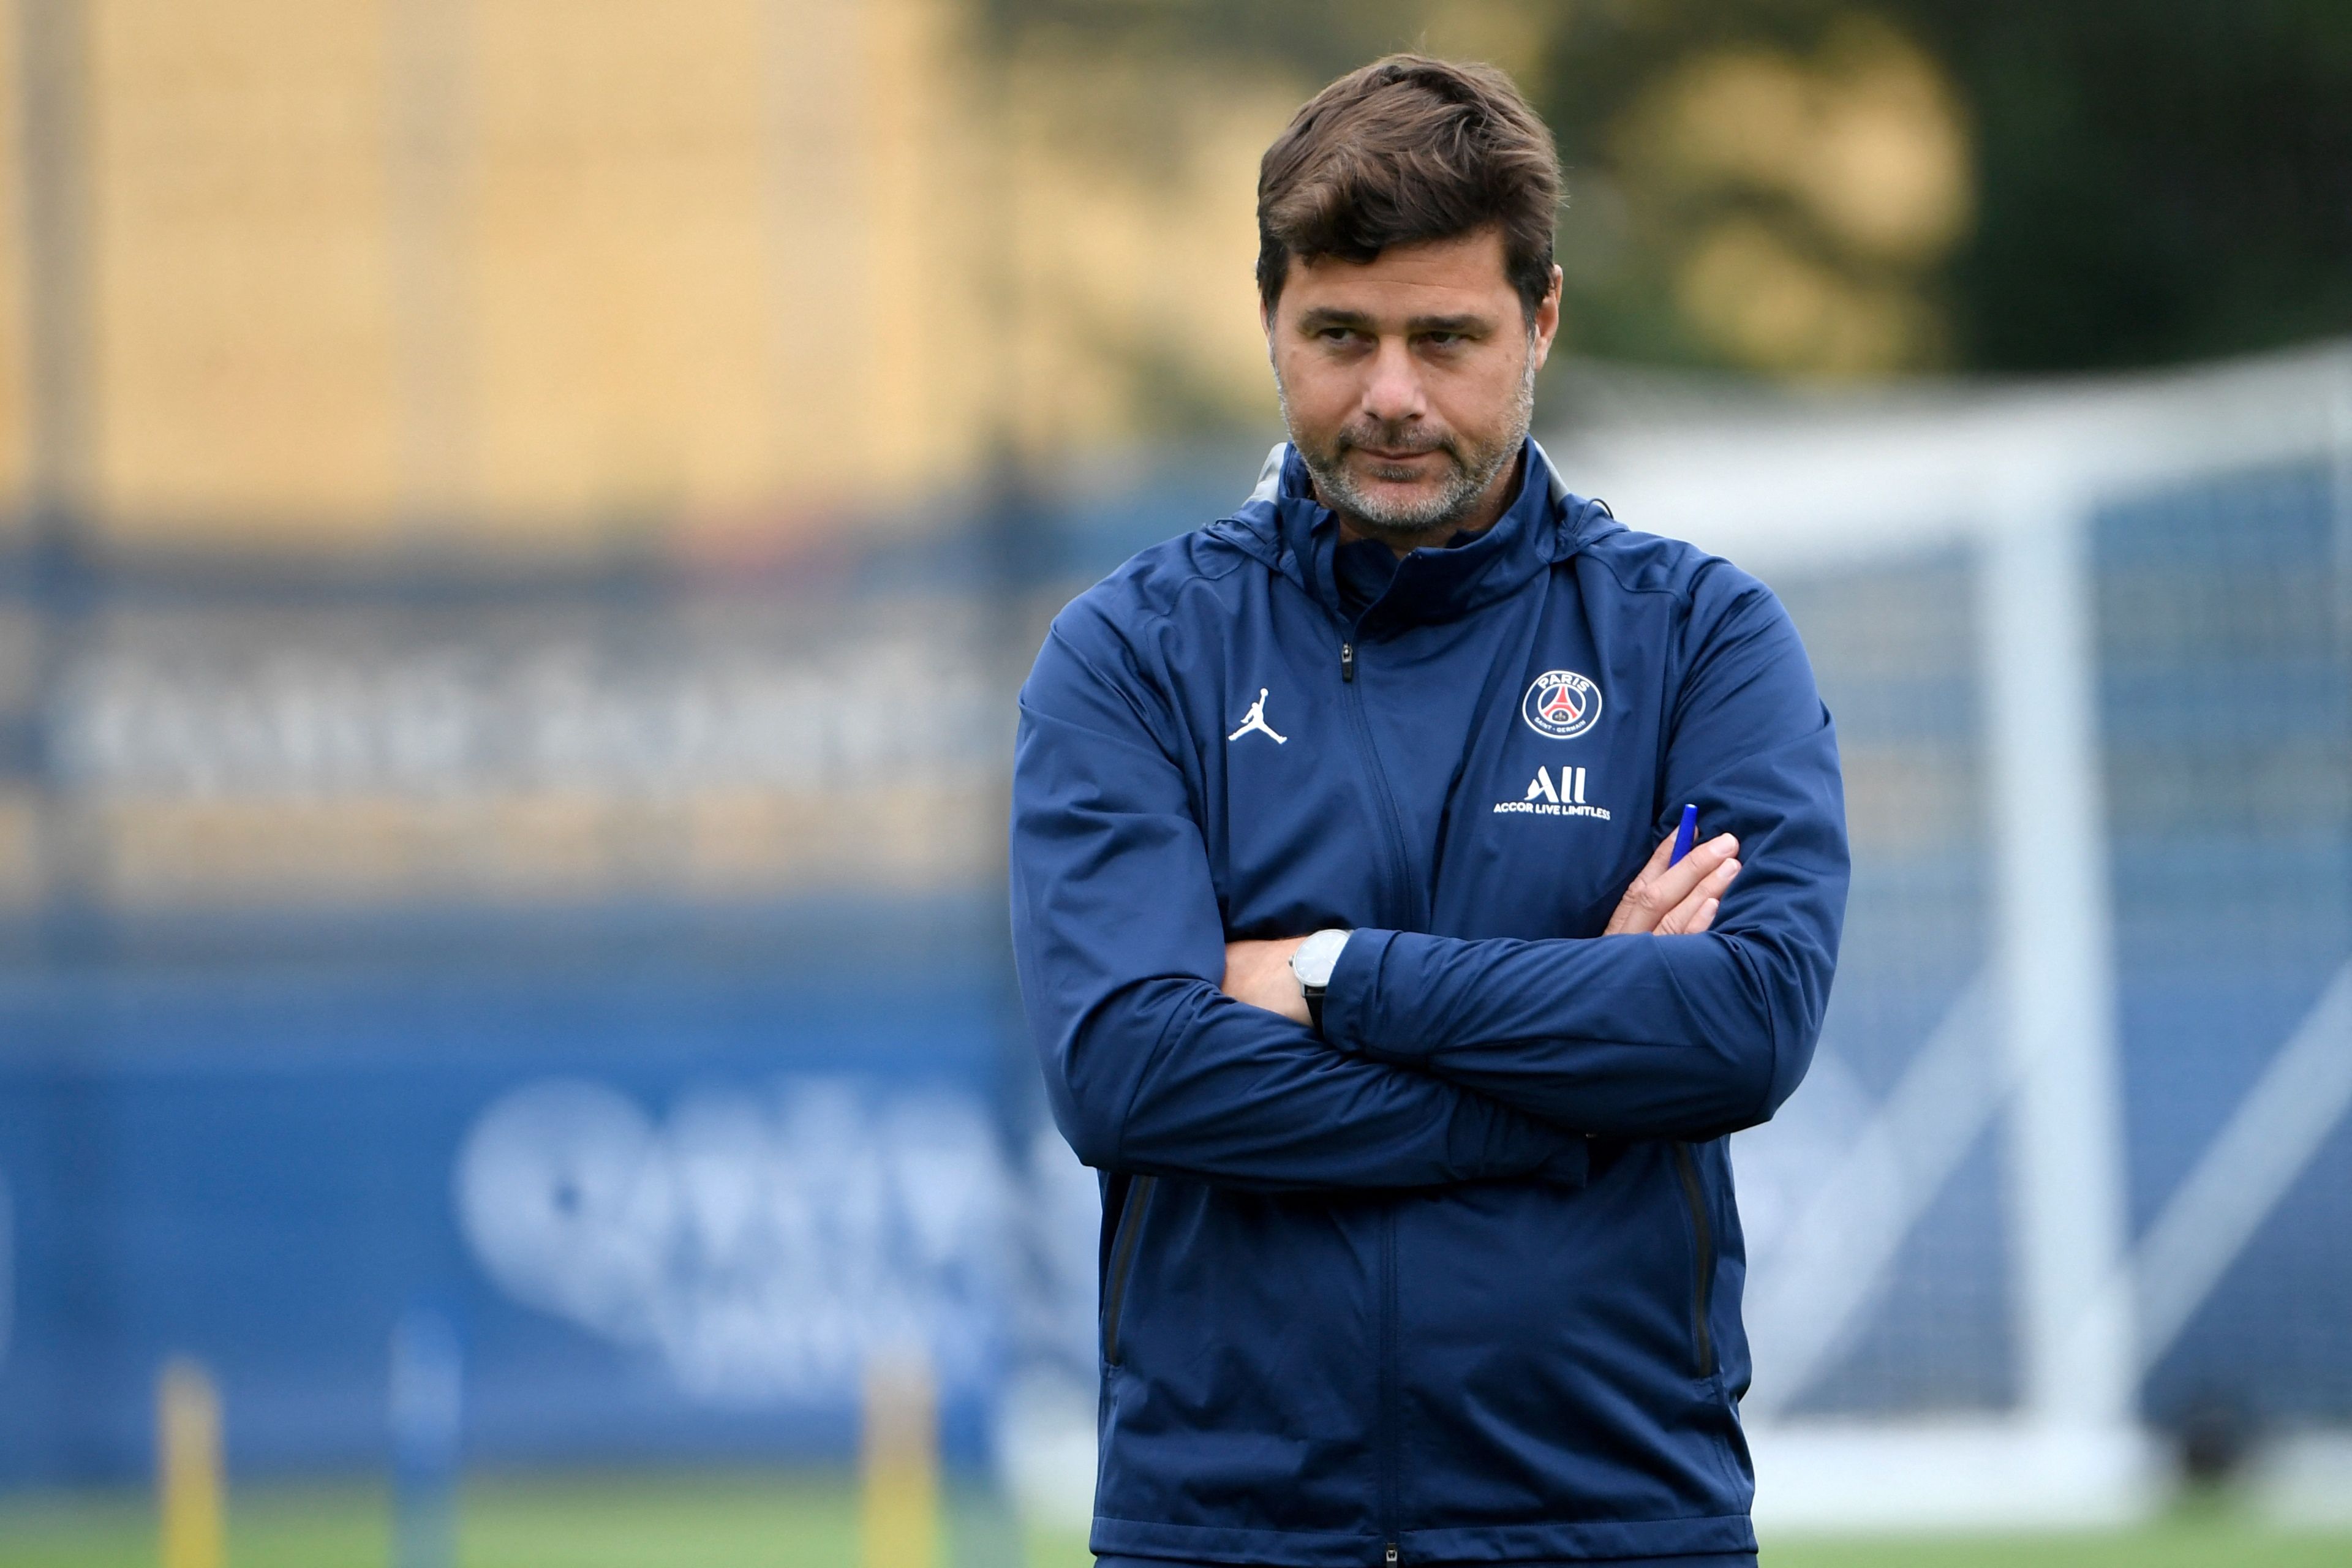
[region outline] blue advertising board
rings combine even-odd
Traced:
[[[1004,1353],[1009,1162],[999,1081],[1005,994],[964,909],[831,914],[823,940],[768,922],[777,958],[731,971],[606,956],[597,968],[499,963],[487,930],[472,960],[435,969],[309,965],[306,971],[151,965],[16,981],[0,989],[0,1172],[7,1182],[11,1314],[0,1372],[0,1479],[80,1481],[140,1474],[148,1465],[152,1377],[168,1356],[194,1355],[222,1384],[232,1465],[263,1470],[373,1468],[383,1460],[390,1336],[404,1311],[424,1303],[450,1316],[463,1342],[468,1458],[492,1463],[846,1450],[867,1360],[916,1350],[935,1368],[957,1450],[972,1453]]]

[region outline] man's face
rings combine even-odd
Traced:
[[[1530,323],[1505,272],[1501,235],[1484,228],[1452,239],[1389,248],[1369,264],[1293,258],[1276,310],[1263,319],[1288,431],[1324,500],[1365,532],[1402,546],[1443,540],[1457,526],[1492,521],[1531,419],[1533,379],[1546,358],[1558,324],[1558,280]]]

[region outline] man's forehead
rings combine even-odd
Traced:
[[[1389,247],[1370,262],[1360,263],[1335,257],[1291,258],[1280,301],[1286,310],[1301,313],[1311,310],[1368,316],[1434,316],[1490,313],[1511,306],[1517,296],[1505,270],[1503,245],[1499,232],[1489,228],[1446,239]]]

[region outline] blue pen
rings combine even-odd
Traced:
[[[1669,860],[1670,867],[1684,858],[1695,847],[1697,826],[1697,806],[1694,804],[1686,804],[1683,809]]]

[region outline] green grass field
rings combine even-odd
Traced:
[[[462,1568],[854,1568],[857,1562],[856,1497],[840,1477],[627,1475],[481,1480],[468,1487],[462,1504],[459,1558]],[[1762,1561],[1771,1568],[2341,1568],[2352,1563],[2352,1534],[2291,1533],[2267,1529],[2224,1506],[2188,1509],[2147,1529],[2102,1535],[1767,1542]],[[389,1560],[390,1509],[382,1491],[359,1486],[244,1489],[231,1499],[228,1568],[384,1568]],[[151,1568],[157,1559],[152,1510],[143,1495],[0,1497],[0,1568]],[[1021,1536],[995,1508],[970,1498],[959,1500],[944,1531],[943,1568],[1090,1568],[1082,1540]]]

